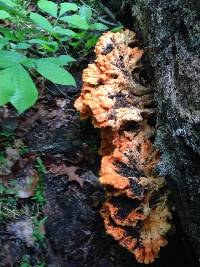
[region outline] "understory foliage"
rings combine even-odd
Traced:
[[[71,66],[76,62],[81,60],[95,44],[100,34],[108,29],[105,24],[98,22],[98,16],[95,10],[84,4],[81,5],[74,3],[63,2],[58,4],[52,1],[40,0],[33,4],[33,1],[17,0],[0,0],[0,106],[10,103],[14,106],[19,113],[23,112],[34,104],[38,97],[38,91],[35,83],[37,76],[42,76],[46,79],[56,84],[64,85],[77,86],[73,76],[69,71]],[[73,55],[70,55],[70,51],[73,51]],[[72,57],[74,54],[77,58]]]

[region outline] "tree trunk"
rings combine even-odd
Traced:
[[[151,0],[132,0],[128,1],[124,0],[119,8],[119,1],[106,1],[108,5],[112,3],[109,7],[118,5],[118,16],[124,25],[129,28],[136,31],[141,40],[141,44],[145,49],[145,62],[147,71],[152,80],[153,85],[155,89],[155,100],[157,104],[157,143],[162,153],[162,161],[159,167],[160,173],[166,176],[172,192],[176,210],[180,219],[182,227],[198,257],[200,257],[200,78],[200,58],[199,54],[200,48],[200,1],[178,0],[163,0],[159,1]],[[112,11],[116,13],[116,9]]]

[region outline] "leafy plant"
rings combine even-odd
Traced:
[[[74,3],[63,2],[59,4],[46,0],[38,0],[37,5],[38,11],[32,11],[29,5],[32,1],[16,0],[0,0],[0,18],[4,23],[3,27],[0,26],[0,105],[11,103],[17,110],[20,114],[35,103],[38,97],[38,92],[35,84],[32,79],[40,75],[46,79],[56,84],[77,86],[75,80],[69,71],[71,64],[77,61],[68,53],[71,51],[80,58],[84,57],[96,42],[98,38],[97,32],[108,30],[108,26],[98,22],[98,18],[93,15],[92,9],[84,5],[80,6]]]
[[[20,148],[19,153],[20,151],[20,156],[22,156],[28,153],[29,151],[29,147],[25,145],[22,145]]]
[[[20,267],[31,267],[31,265],[27,262],[22,262],[20,265]]]
[[[34,227],[33,234],[32,234],[34,238],[40,247],[44,247],[46,246],[45,243],[45,235],[42,229],[44,224],[47,219],[47,216],[46,216],[40,220],[37,220],[37,218],[34,222]]]
[[[21,267],[31,267],[29,260],[30,262],[30,260],[28,255],[23,255],[21,262],[22,263],[18,266]]]
[[[45,203],[44,192],[43,194],[44,188],[44,175],[46,171],[45,166],[42,161],[41,158],[37,158],[37,162],[36,167],[38,171],[39,175],[39,181],[35,189],[35,192],[33,197],[31,198],[35,201],[41,206],[43,206]]]

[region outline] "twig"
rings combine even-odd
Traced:
[[[98,3],[99,5],[105,12],[113,21],[116,21],[115,15],[105,6],[100,2]]]
[[[100,17],[101,18],[98,18],[99,21],[105,24],[112,26],[118,26],[118,24],[108,21]]]

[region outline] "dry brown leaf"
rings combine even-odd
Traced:
[[[49,166],[49,170],[53,173],[57,175],[67,175],[69,181],[75,181],[79,183],[82,188],[83,186],[83,185],[85,181],[82,177],[76,174],[76,170],[80,169],[79,168],[75,166],[71,166],[69,167],[64,164],[58,165],[52,164],[50,165]]]

